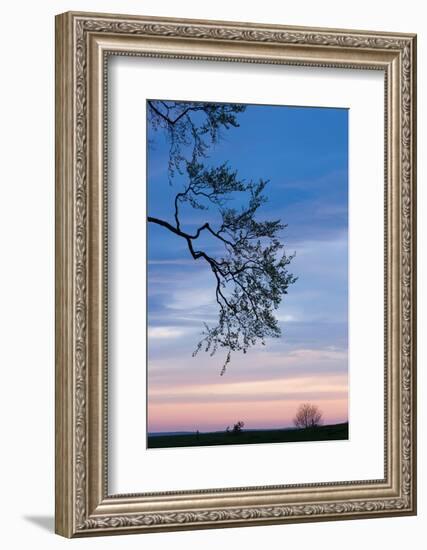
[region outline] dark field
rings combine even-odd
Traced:
[[[348,423],[329,425],[316,428],[303,429],[245,430],[237,434],[229,434],[225,432],[213,432],[196,434],[196,433],[148,436],[148,448],[158,448],[181,447],[250,444],[310,441],[337,440],[348,440]]]

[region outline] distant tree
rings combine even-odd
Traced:
[[[245,425],[243,421],[239,421],[235,424],[234,424],[232,432],[234,435],[239,434],[242,430],[244,426]]]
[[[305,403],[300,405],[298,409],[295,417],[293,421],[295,426],[298,428],[311,428],[318,427],[322,422],[322,413],[316,404]]]
[[[236,117],[246,109],[244,105],[149,100],[148,105],[148,121],[151,132],[150,143],[154,146],[154,135],[160,131],[169,143],[169,184],[178,187],[169,216],[160,218],[151,214],[146,218],[150,224],[156,224],[184,241],[190,257],[197,261],[206,263],[213,275],[213,290],[218,308],[218,321],[214,327],[206,324],[193,355],[203,350],[213,355],[222,348],[226,353],[221,372],[223,375],[234,351],[245,352],[258,342],[264,344],[267,337],[280,337],[281,330],[274,313],[296,278],[287,269],[294,255],[286,255],[280,233],[286,227],[280,219],[257,220],[258,209],[268,200],[263,191],[268,181],[263,179],[244,181],[226,162],[216,166],[208,165],[209,152],[227,129],[240,127]],[[192,210],[204,211],[205,221],[194,229],[186,225],[186,213]]]

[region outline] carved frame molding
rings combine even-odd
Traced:
[[[243,23],[185,20],[67,12],[56,17],[56,411],[56,532],[66,537],[138,532],[415,514],[416,508],[416,446],[415,399],[416,323],[415,134],[416,39],[415,35],[260,25]],[[108,496],[106,439],[107,435],[105,308],[105,222],[106,138],[105,134],[106,58],[110,55],[133,55],[257,63],[280,63],[322,67],[368,68],[385,72],[386,257],[386,418],[385,479],[360,482],[311,484],[295,486],[259,487]]]

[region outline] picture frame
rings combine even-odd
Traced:
[[[73,537],[259,525],[412,515],[416,514],[416,72],[416,36],[411,34],[325,29],[258,24],[67,12],[56,17],[56,452],[55,531],[64,537]],[[218,61],[245,63],[255,71],[259,64],[372,71],[380,71],[384,76],[384,232],[384,313],[385,351],[384,372],[384,476],[378,479],[314,482],[255,486],[156,491],[143,493],[110,494],[108,487],[109,444],[108,439],[108,243],[107,196],[108,158],[108,84],[107,63],[109,56],[197,60],[206,64]]]

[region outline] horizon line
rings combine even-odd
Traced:
[[[147,431],[147,435],[153,434],[174,433],[195,433],[199,432],[200,434],[215,433],[222,432],[226,432],[226,428],[224,429],[213,429],[208,431],[204,431],[195,429],[191,430],[192,429],[173,429],[162,431]],[[299,428],[292,425],[291,426],[273,427],[266,427],[242,428],[242,432],[245,431],[267,431],[295,429],[306,429],[304,428]],[[333,426],[343,424],[348,424],[350,420],[346,420],[332,423],[327,423],[321,424],[317,427]],[[232,428],[233,424],[231,424],[227,427]]]

